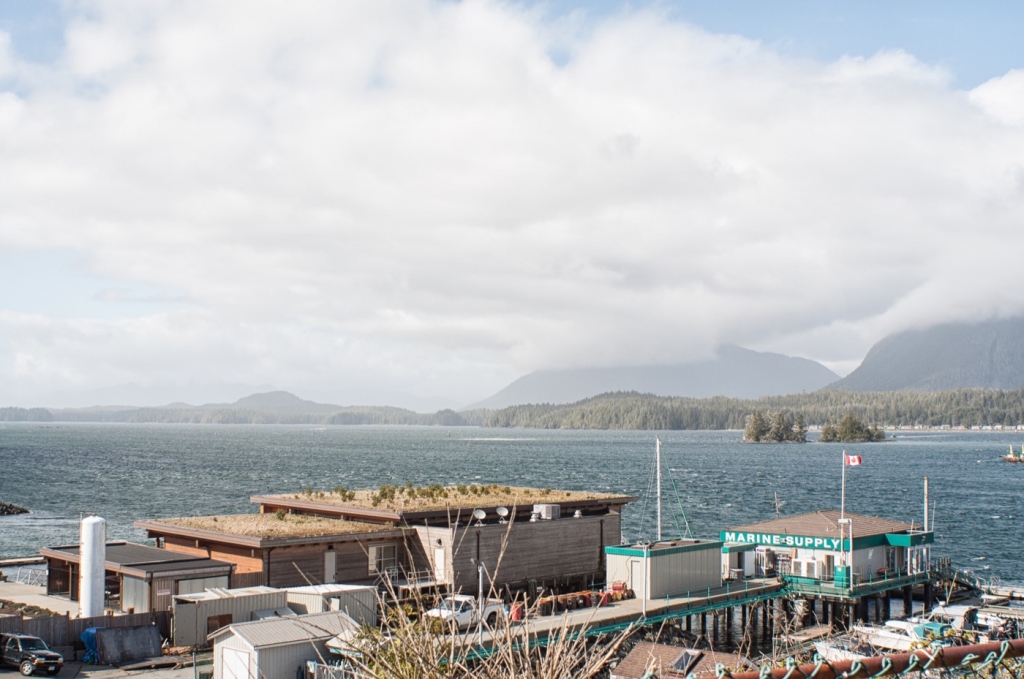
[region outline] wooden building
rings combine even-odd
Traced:
[[[245,515],[136,521],[135,525],[146,530],[149,537],[156,539],[158,545],[168,551],[220,559],[234,563],[240,576],[249,574],[248,586],[265,585],[273,587],[285,587],[342,582],[356,584],[373,584],[385,569],[402,567],[406,530],[389,526],[307,516],[254,514]]]
[[[128,613],[142,613],[172,609],[172,599],[175,595],[201,592],[210,587],[228,587],[235,565],[229,562],[210,558],[206,556],[178,553],[138,544],[117,541],[106,543],[105,564],[105,589],[108,605]],[[47,594],[67,597],[74,601],[78,600],[81,557],[78,544],[39,549],[47,564]]]
[[[481,570],[488,586],[532,591],[537,587],[603,582],[605,574],[604,548],[621,542],[620,511],[634,497],[580,492],[491,487],[473,492],[435,486],[429,499],[409,489],[407,496],[380,501],[365,490],[356,498],[352,493],[314,493],[250,498],[261,507],[258,515],[136,521],[165,549],[232,561],[240,573],[255,576],[246,585],[264,584],[276,587],[342,582],[356,584],[389,581],[397,587],[428,586],[475,593]]]

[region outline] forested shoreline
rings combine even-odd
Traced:
[[[817,428],[838,423],[849,413],[868,424],[886,427],[972,427],[1024,425],[1024,390],[961,389],[941,392],[858,392],[826,391],[758,399],[662,397],[631,392],[605,394],[568,405],[537,404],[516,406],[496,410],[442,411],[428,415],[393,407],[348,407],[329,412],[280,412],[214,407],[126,408],[88,409],[0,408],[0,422],[107,422],[140,423],[357,425],[413,425],[583,429],[689,430],[744,429],[748,415],[755,412],[799,414],[807,426]]]
[[[744,429],[747,416],[754,412],[765,412],[801,415],[807,427],[819,427],[839,423],[846,415],[851,414],[866,423],[887,427],[953,427],[1014,426],[1024,423],[1024,390],[1003,391],[999,390],[961,389],[941,392],[859,392],[827,391],[747,400],[719,397],[701,399],[665,397],[627,393],[607,394],[569,405],[540,405],[516,406],[489,412],[483,426],[588,429],[630,429],[697,430]]]

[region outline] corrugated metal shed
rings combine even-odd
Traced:
[[[212,634],[210,640],[217,643],[227,635],[233,635],[244,639],[248,645],[257,650],[276,646],[309,641],[315,639],[328,639],[344,632],[350,632],[358,630],[358,624],[348,615],[338,610],[324,613],[278,618],[233,624]]]
[[[346,612],[361,625],[378,626],[378,596],[376,588],[372,586],[341,584],[322,584],[287,589],[287,601],[290,608],[301,614],[338,610]]]
[[[246,679],[253,677],[283,678],[294,676],[306,661],[329,656],[325,642],[342,633],[353,634],[359,626],[344,612],[328,612],[318,614],[234,624],[215,632],[210,638],[214,645],[214,679]]]
[[[172,607],[174,613],[172,634],[175,646],[207,646],[207,636],[221,628],[234,623],[251,621],[253,611],[285,607],[287,603],[285,591],[263,586],[235,589],[212,589],[202,592],[174,597]]]

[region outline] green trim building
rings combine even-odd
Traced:
[[[723,571],[744,575],[780,575],[793,593],[841,599],[854,599],[929,581],[930,551],[935,534],[902,522],[848,513],[841,517],[839,511],[826,510],[733,527],[721,531]]]
[[[721,567],[722,542],[713,540],[684,540],[680,539],[639,545],[605,547],[608,582],[622,581],[627,588],[633,590],[638,598],[657,599],[722,586]]]

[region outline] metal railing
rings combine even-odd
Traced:
[[[17,583],[36,586],[46,586],[47,571],[44,569],[29,567],[19,567],[14,576],[13,581]]]

